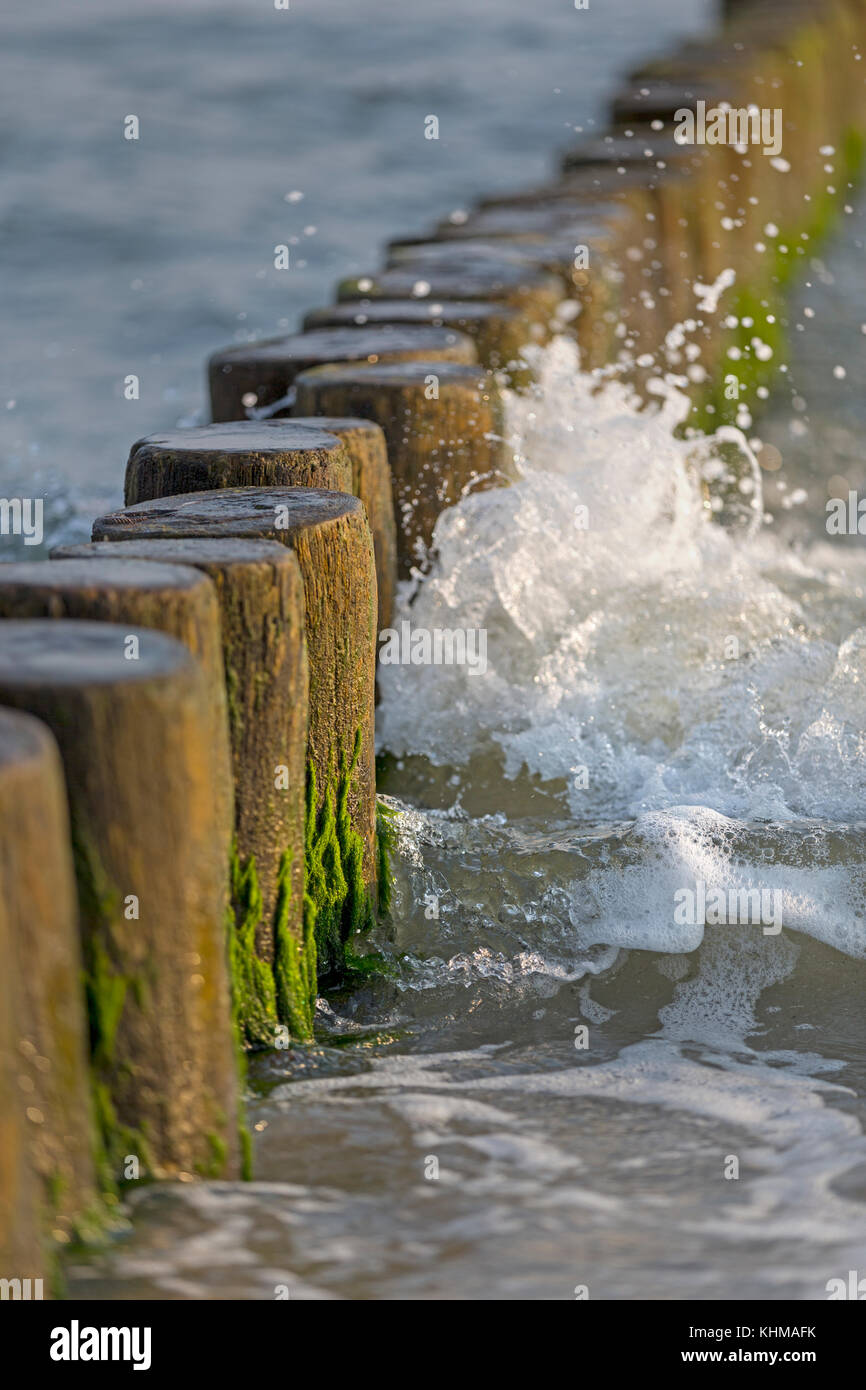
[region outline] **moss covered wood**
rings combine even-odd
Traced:
[[[398,530],[399,574],[406,577],[414,567],[426,563],[437,517],[444,508],[457,502],[467,491],[499,485],[511,476],[510,460],[503,443],[502,398],[492,377],[474,368],[444,363],[412,363],[377,366],[324,366],[303,374],[297,381],[297,411],[306,415],[357,415],[374,420],[385,430]]]
[[[814,254],[816,242],[826,234],[837,208],[849,198],[853,175],[862,161],[866,92],[858,59],[863,39],[863,7],[829,1],[818,16],[810,6],[741,6],[719,39],[685,42],[680,49],[637,67],[612,103],[613,129],[568,151],[560,184],[484,200],[485,208],[612,195],[627,202],[640,187],[651,198],[644,235],[621,241],[617,254],[623,279],[620,295],[626,331],[636,349],[656,347],[666,327],[688,320],[689,351],[697,344],[701,359],[674,352],[670,366],[686,369],[693,402],[692,425],[709,428],[741,418],[743,424],[784,360],[786,307],[783,291],[794,270]],[[759,112],[769,105],[781,117],[782,148],[763,150],[764,141],[679,145],[674,138],[674,116],[717,93],[726,109]],[[734,267],[737,277],[714,309],[706,306],[700,289]],[[642,291],[649,301],[650,317],[640,314]],[[623,343],[608,344],[611,359]]]
[[[138,569],[147,562],[153,569],[182,565],[202,570],[214,587],[219,606],[222,659],[226,681],[235,801],[235,849],[232,862],[232,885],[237,937],[234,983],[244,1040],[252,1044],[273,1044],[277,1023],[292,1025],[295,1038],[310,1039],[315,995],[307,991],[280,1010],[275,974],[276,960],[304,954],[304,845],[308,702],[308,673],[304,620],[304,590],[297,557],[277,541],[181,538],[98,543],[60,548],[54,556]],[[306,966],[315,988],[315,960]]]
[[[377,596],[372,539],[362,503],[352,496],[323,490],[250,488],[157,499],[99,519],[94,526],[95,540],[192,536],[278,539],[296,552],[303,578],[310,677],[309,776],[306,864],[308,908],[315,923],[320,978],[329,979],[342,971],[344,946],[351,933],[370,923],[375,904],[377,870],[374,741],[374,692]]]
[[[158,631],[101,622],[38,619],[0,622],[0,702],[36,714],[54,733],[64,765],[77,877],[97,1120],[113,1177],[179,1175],[235,1176],[240,1171],[237,1076],[225,952],[226,869],[232,825],[222,818],[213,790],[214,768],[221,772],[229,750],[215,742],[214,722],[201,716],[212,696],[203,668],[180,642]]]

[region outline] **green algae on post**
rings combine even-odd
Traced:
[[[104,622],[44,620],[0,622],[0,701],[36,715],[54,732],[64,766],[76,861],[95,1093],[108,1168],[112,1180],[214,1171],[214,1147],[205,1136],[217,1135],[225,1144],[222,1174],[230,1177],[239,1171],[237,1075],[232,1043],[224,933],[231,826],[213,793],[212,773],[228,759],[225,730],[221,747],[213,723],[201,717],[211,698],[205,673],[182,644],[158,631]]]
[[[395,811],[380,800],[377,803],[377,844],[378,866],[378,916],[383,917],[390,911],[392,896],[393,874],[391,866],[391,859],[396,848],[397,838],[394,823]]]
[[[60,549],[54,555],[140,569],[145,561],[154,570],[180,565],[194,566],[215,590],[219,610],[220,662],[227,683],[235,810],[235,833],[230,870],[234,914],[230,937],[233,987],[239,1004],[239,1026],[245,1044],[273,1047],[276,1025],[307,1016],[306,1002],[289,1006],[285,983],[280,997],[275,982],[278,955],[289,949],[278,941],[281,930],[301,946],[304,940],[303,908],[304,791],[308,725],[308,667],[304,623],[304,588],[296,556],[282,545],[264,540],[177,539],[111,541]],[[310,1040],[310,1028],[292,1034],[300,1041]]]
[[[274,924],[275,938],[274,974],[275,978],[277,1015],[281,1022],[287,1026],[292,1037],[301,1040],[312,1039],[318,976],[314,918],[311,901],[305,893],[302,905],[302,934],[300,940],[288,927],[292,902],[292,858],[287,851],[281,864],[278,900]]]
[[[95,539],[209,537],[277,538],[296,553],[303,581],[310,683],[308,760],[314,776],[308,779],[306,849],[306,898],[300,979],[309,967],[309,914],[314,915],[320,979],[340,970],[344,924],[354,931],[370,920],[377,893],[376,810],[373,730],[377,595],[372,538],[362,504],[356,497],[316,489],[240,488],[157,499],[100,519],[94,524]]]
[[[43,1288],[49,1264],[44,1241],[43,1195],[34,1167],[30,1131],[33,1127],[27,1119],[18,1080],[20,1031],[16,1011],[16,999],[24,984],[13,947],[4,898],[0,893],[0,956],[6,965],[0,973],[0,1265],[5,1277],[31,1281],[29,1288]]]

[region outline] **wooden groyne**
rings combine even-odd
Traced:
[[[388,903],[388,827],[375,802],[374,715],[377,634],[390,622],[397,586],[432,563],[438,513],[474,489],[508,485],[514,469],[504,436],[503,389],[533,390],[533,348],[564,332],[579,344],[584,369],[622,372],[639,390],[658,369],[670,371],[691,398],[691,428],[748,421],[784,360],[785,288],[846,201],[866,130],[864,79],[865,0],[743,3],[728,6],[723,31],[630,72],[611,102],[610,126],[564,154],[558,172],[542,186],[496,194],[422,232],[394,237],[381,268],[339,282],[334,305],[311,309],[295,335],[220,349],[207,366],[214,424],[150,435],[131,446],[123,508],[94,522],[92,543],[58,550],[50,563],[0,566],[0,861],[0,1278],[52,1280],[56,1253],[109,1223],[125,1182],[154,1177],[236,1176],[247,1167],[240,1095],[246,1046],[302,1045],[313,1037],[316,991],[364,969],[362,935]]]

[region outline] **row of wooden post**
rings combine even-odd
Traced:
[[[863,79],[850,55],[865,26],[862,0],[833,0],[816,27],[811,6],[797,0],[737,10],[724,36],[639,70],[614,102],[614,127],[569,153],[560,178],[541,188],[490,198],[425,235],[393,240],[384,269],[340,283],[336,305],[309,312],[299,334],[218,351],[208,365],[213,424],[148,436],[130,450],[123,509],[95,521],[92,543],[59,548],[50,561],[0,567],[0,979],[0,1279],[44,1276],[47,1253],[105,1227],[125,1179],[240,1175],[246,1164],[239,1058],[243,1047],[311,1039],[317,986],[343,978],[381,899],[374,749],[376,637],[391,621],[397,586],[431,564],[437,515],[472,489],[503,485],[513,476],[501,388],[532,389],[532,347],[559,331],[575,335],[586,367],[606,365],[625,347],[635,360],[685,317],[697,317],[706,383],[725,369],[725,337],[695,311],[694,283],[708,283],[732,261],[744,271],[752,301],[775,302],[780,259],[763,261],[753,247],[771,220],[793,237],[810,226],[809,203],[824,197],[829,146],[841,165],[863,123]],[[673,113],[697,98],[783,108],[786,173],[753,150],[674,144]]]

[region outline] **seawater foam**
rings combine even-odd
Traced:
[[[581,947],[602,943],[673,953],[695,950],[704,937],[704,922],[681,923],[676,912],[677,896],[683,888],[698,883],[725,893],[773,892],[782,926],[808,934],[854,957],[866,958],[866,870],[854,836],[839,837],[847,857],[842,863],[832,861],[823,829],[783,826],[761,827],[761,844],[752,844],[743,825],[705,807],[681,806],[638,816],[619,853],[609,867],[596,868],[572,884],[570,914]],[[760,938],[763,929],[752,926],[745,931]],[[764,857],[769,845],[774,860]],[[852,851],[861,858],[851,863]]]
[[[655,403],[644,408],[623,383],[580,372],[574,343],[561,338],[537,354],[537,385],[530,394],[507,393],[507,431],[522,476],[512,487],[471,495],[441,515],[435,531],[436,564],[415,592],[403,589],[400,614],[425,627],[486,628],[489,669],[474,681],[460,668],[391,667],[381,673],[380,738],[392,753],[424,755],[435,764],[461,766],[497,752],[507,779],[525,770],[560,788],[564,806],[579,824],[632,819],[637,856],[614,872],[599,868],[573,886],[571,916],[582,945],[601,942],[672,952],[696,949],[704,927],[674,926],[674,894],[698,880],[723,890],[774,888],[783,893],[783,922],[859,957],[866,954],[863,855],[832,863],[821,830],[802,836],[803,820],[850,821],[863,817],[866,798],[866,567],[859,556],[830,557],[826,544],[799,557],[782,545],[764,523],[759,470],[747,440],[734,429],[698,442],[675,437],[688,405],[674,384],[657,381]],[[774,825],[776,872],[741,844],[756,823]]]

